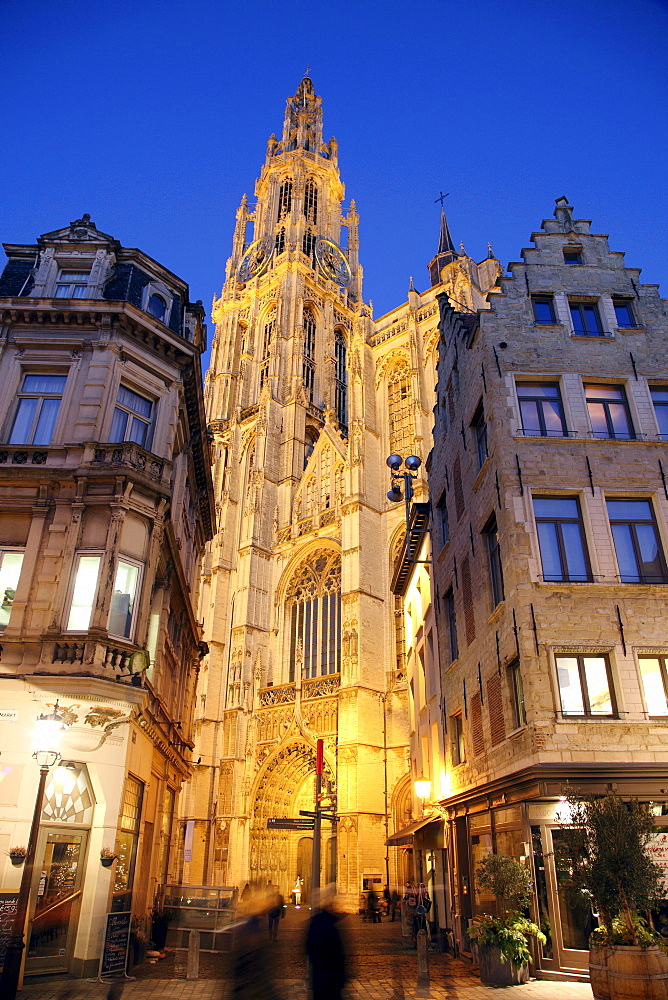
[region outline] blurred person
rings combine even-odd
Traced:
[[[278,932],[279,921],[285,916],[284,899],[277,885],[269,886],[270,892],[270,907],[268,911],[268,920],[269,936],[272,941],[276,941]]]
[[[367,894],[367,898],[368,918],[373,923],[381,923],[381,916],[379,908],[379,902],[378,895],[372,887]]]
[[[279,1000],[279,995],[271,976],[271,963],[268,946],[269,942],[265,920],[273,900],[264,887],[249,886],[244,905],[244,915],[235,928],[232,959],[233,981],[232,993],[236,1000]]]
[[[336,892],[334,886],[328,886],[320,892],[320,907],[309,920],[306,942],[306,949],[313,1000],[340,1000],[343,988],[347,980],[347,963],[346,950],[339,923],[343,915],[336,911]]]
[[[392,890],[390,898],[390,921],[394,922],[398,910],[399,910],[401,903],[399,894],[396,888]]]

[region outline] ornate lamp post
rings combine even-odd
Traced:
[[[66,728],[63,717],[58,711],[58,701],[56,701],[52,713],[38,715],[33,742],[34,751],[33,756],[39,765],[40,770],[38,787],[25,860],[17,903],[17,908],[10,939],[7,947],[3,971],[0,980],[0,996],[5,1000],[15,1000],[19,982],[25,943],[24,939],[34,865],[46,780],[49,770],[61,757],[57,748],[60,731]]]

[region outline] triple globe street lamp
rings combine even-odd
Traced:
[[[60,732],[67,728],[64,717],[60,713],[57,699],[51,713],[41,714],[37,717],[33,739],[33,755],[40,768],[37,792],[15,915],[11,935],[7,947],[2,975],[0,979],[0,995],[3,1000],[15,1000],[20,978],[25,942],[25,934],[34,866],[46,781],[50,768],[58,762],[61,757],[58,746]]]

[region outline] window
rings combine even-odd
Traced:
[[[668,657],[664,655],[646,656],[638,656],[638,660],[648,714],[652,716],[668,716],[668,673],[667,669]]]
[[[603,332],[596,303],[590,302],[584,302],[570,301],[569,303],[574,334],[578,335],[601,336]]]
[[[311,261],[313,265],[314,262],[316,238],[311,229],[307,229],[304,234],[302,242],[302,251]]]
[[[0,550],[0,632],[4,631],[9,622],[15,594],[19,579],[24,555],[23,551],[9,550]]]
[[[303,206],[303,211],[307,221],[315,225],[317,221],[318,191],[316,186],[313,180],[307,180],[305,187]]]
[[[68,271],[64,270],[59,273],[56,288],[56,298],[86,298],[86,295],[90,273],[88,272]]]
[[[310,308],[305,307],[303,313],[304,344],[303,348],[302,369],[302,375],[306,392],[309,402],[313,402],[314,390],[315,368],[315,347],[316,325],[314,314]]]
[[[659,436],[663,439],[668,439],[668,386],[651,386],[650,391],[659,432]]]
[[[532,297],[532,303],[534,319],[537,324],[548,325],[554,325],[556,322],[553,300],[551,296]]]
[[[492,516],[488,522],[483,532],[486,538],[493,598],[493,602],[495,607],[504,599],[504,591],[503,576],[497,525],[495,516]]]
[[[402,363],[395,366],[388,376],[387,385],[387,398],[389,433],[389,447],[391,452],[396,453],[405,457],[412,453],[414,446],[414,438],[411,387],[411,375],[407,364]]]
[[[301,662],[303,678],[309,678],[339,672],[341,656],[341,562],[339,554],[328,550],[321,550],[311,555],[297,570],[292,580],[286,596],[286,619],[290,624],[289,651],[289,677],[292,682],[295,678],[295,666]]]
[[[523,433],[528,436],[567,436],[567,431],[559,388],[558,384],[526,383],[517,383],[516,388],[519,402]]]
[[[336,329],[335,334],[335,410],[337,420],[343,432],[347,431],[348,416],[347,409],[347,350],[344,332],[340,329]]]
[[[599,438],[632,439],[634,435],[625,391],[622,386],[596,384],[588,384],[584,386],[587,405],[593,436]]]
[[[67,377],[66,375],[32,374],[25,374],[19,397],[19,402],[10,437],[9,444],[49,445],[52,439]]]
[[[437,522],[440,530],[441,546],[445,545],[449,540],[449,525],[446,495],[444,491],[436,506]]]
[[[581,655],[557,655],[556,662],[562,714],[584,716],[615,716],[616,714],[608,660],[606,656]]]
[[[131,639],[140,573],[140,566],[125,559],[119,558],[109,616],[108,629],[111,634]]]
[[[275,237],[275,255],[277,256],[281,254],[285,251],[285,238],[286,234],[285,227],[281,227]]]
[[[147,304],[147,312],[164,323],[166,315],[167,304],[161,295],[154,293],[150,295]]]
[[[612,301],[616,317],[617,324],[619,328],[628,327],[636,327],[635,318],[631,302],[631,300],[613,297]]]
[[[570,265],[582,265],[582,251],[580,247],[573,246],[569,247],[567,245],[563,250],[564,263]]]
[[[113,895],[111,907],[113,912],[125,912],[131,910],[132,890],[135,871],[142,809],[144,784],[129,774],[127,778],[120,822],[120,829],[117,835],[116,849],[117,859],[114,869]]]
[[[538,535],[543,575],[545,582],[589,582],[591,578],[584,537],[578,498],[560,497],[547,497],[533,496],[533,503]]]
[[[292,198],[292,183],[291,179],[287,179],[280,185],[279,194],[278,222],[289,216],[291,210]]]
[[[508,669],[508,675],[512,706],[513,716],[513,723],[514,729],[520,728],[526,724],[526,716],[522,677],[519,658],[509,664]]]
[[[607,499],[607,507],[621,580],[626,583],[654,583],[661,584],[667,582],[666,563],[663,555],[650,501],[645,499]]]
[[[471,423],[471,427],[474,433],[477,453],[478,463],[479,469],[483,466],[488,457],[488,447],[487,430],[482,403],[480,403],[475,413]]]
[[[458,714],[451,717],[452,745],[452,765],[457,766],[465,762],[465,749],[462,714]]]
[[[100,554],[79,554],[76,559],[73,584],[66,627],[66,631],[87,631],[89,627],[96,595],[101,558]]]
[[[109,438],[110,442],[132,441],[146,448],[150,443],[150,435],[153,406],[151,401],[120,384]]]
[[[452,662],[457,659],[458,653],[455,604],[453,591],[450,587],[444,598],[446,619],[448,632],[450,660]]]
[[[269,359],[271,342],[274,330],[275,322],[275,316],[273,313],[265,323],[263,330],[262,363],[260,369],[260,389],[268,378],[269,370]]]

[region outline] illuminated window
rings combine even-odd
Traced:
[[[47,374],[24,374],[18,405],[9,440],[9,444],[49,445],[52,441],[67,376]]]
[[[307,221],[315,225],[317,221],[318,193],[317,188],[314,181],[308,180],[305,187],[303,207],[304,214]]]
[[[150,434],[153,411],[153,403],[148,399],[125,386],[121,385],[119,389],[109,437],[110,442],[132,441],[144,447],[148,446],[150,442]]]
[[[19,579],[24,555],[23,551],[9,550],[0,550],[0,632],[4,631],[9,622],[15,594]]]
[[[646,656],[638,656],[638,661],[642,680],[647,711],[650,716],[668,716],[668,672],[667,667],[668,659],[667,655]]]
[[[563,436],[567,433],[559,387],[557,384],[541,383],[518,383],[516,387],[521,416],[523,433],[528,436]]]
[[[290,627],[289,648],[289,677],[292,682],[295,678],[295,664],[301,660],[303,677],[308,678],[339,672],[341,656],[341,562],[339,554],[330,550],[321,550],[312,554],[297,570],[292,580],[286,596],[286,619]]]
[[[292,179],[287,179],[280,185],[279,194],[278,222],[289,216],[292,204]]]
[[[132,890],[136,864],[144,788],[143,783],[129,775],[127,777],[120,823],[116,846],[117,860],[114,867],[113,895],[111,908],[113,912],[123,912],[131,910]]]
[[[608,660],[606,656],[588,655],[557,655],[556,662],[558,681],[562,715],[597,716],[615,716],[616,712]]]
[[[141,568],[139,564],[120,558],[118,562],[109,618],[108,629],[111,634],[131,639],[135,617],[136,603]]]
[[[630,439],[634,437],[634,433],[624,386],[597,384],[584,385],[587,405],[593,436],[597,438]]]
[[[72,590],[66,627],[66,631],[88,631],[93,608],[97,592],[101,554],[80,554],[76,556],[73,580]]]
[[[86,298],[87,287],[90,276],[90,272],[83,272],[62,270],[59,274],[56,287],[56,298]]]
[[[406,363],[394,367],[387,379],[387,396],[389,431],[389,448],[391,452],[396,453],[405,457],[412,453],[415,442],[410,371]]]
[[[341,429],[346,433],[348,420],[347,401],[347,351],[344,333],[341,329],[336,329],[335,334],[335,407],[336,417]]]
[[[309,402],[313,402],[315,373],[315,346],[316,324],[314,315],[312,311],[309,307],[305,307],[303,313],[304,342],[303,346],[302,373],[304,384]]]

